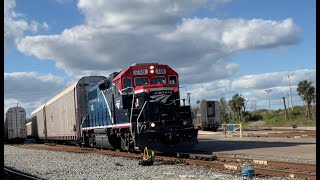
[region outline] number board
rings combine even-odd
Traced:
[[[133,70],[133,75],[144,75],[148,74],[148,69],[141,69],[137,70]]]
[[[166,69],[156,69],[156,74],[166,74]]]

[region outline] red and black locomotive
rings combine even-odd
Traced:
[[[82,122],[82,144],[89,146],[94,146],[113,149],[132,150],[141,150],[145,147],[162,151],[190,148],[197,143],[197,138],[198,130],[194,128],[191,116],[190,104],[186,105],[185,99],[180,99],[179,88],[179,78],[177,73],[172,69],[169,66],[155,63],[149,63],[147,64],[134,64],[118,73],[112,73],[109,78],[102,81],[88,91],[88,113]]]

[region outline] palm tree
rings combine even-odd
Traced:
[[[236,117],[238,117],[241,122],[242,119],[242,109],[243,109],[245,105],[245,101],[246,101],[243,97],[238,94],[235,94],[229,102],[229,106],[231,107],[232,111],[234,111],[236,115]]]
[[[308,118],[311,119],[311,115],[310,111],[311,103],[315,101],[315,88],[312,83],[312,82],[307,80],[303,80],[298,83],[298,87],[297,88],[298,94],[301,98],[306,103],[307,113]]]
[[[220,99],[220,109],[221,119],[223,123],[227,123],[228,122],[228,118],[229,112],[228,114],[228,109],[227,105],[228,106],[226,101],[224,97],[223,97],[221,98]]]

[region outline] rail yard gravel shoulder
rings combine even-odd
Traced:
[[[213,179],[217,180],[238,179],[242,179],[241,175],[233,175],[229,173],[212,169],[182,165],[172,165],[156,164],[153,166],[142,166],[138,165],[138,160],[127,159],[120,157],[112,157],[104,155],[92,154],[80,154],[76,153],[60,152],[41,150],[35,150],[18,147],[8,145],[4,145],[4,165],[45,179],[89,179],[122,179],[120,180],[129,179],[178,179]],[[259,179],[284,179],[282,178],[273,178],[256,178]]]
[[[309,164],[316,165],[316,160],[310,160],[294,158],[288,159],[290,158],[284,158],[274,157],[263,155],[254,155],[242,154],[236,153],[238,154],[228,153],[213,153],[214,156],[232,157],[243,158],[255,159],[260,160],[270,161],[274,161],[289,162],[294,163]]]

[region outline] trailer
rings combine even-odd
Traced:
[[[24,108],[16,106],[18,107],[15,107],[9,108],[6,114],[5,122],[6,138],[8,142],[17,143],[22,143],[25,141],[26,137],[26,112]]]
[[[220,105],[219,101],[210,101],[202,100],[198,105],[198,107],[194,109],[195,113],[194,122],[196,128],[204,130],[210,130],[217,131],[217,130],[220,126],[221,121],[220,114]]]
[[[74,84],[70,86],[51,99],[41,106],[32,112],[32,125],[31,123],[32,131],[31,136],[38,140],[43,141],[67,141],[74,142],[80,139],[81,133],[81,128],[80,128],[83,119],[87,113],[87,106],[88,102],[87,93],[90,88],[94,86],[99,82],[107,78],[103,76],[89,76],[82,78]]]

